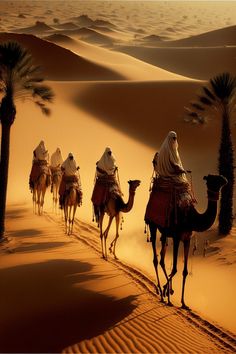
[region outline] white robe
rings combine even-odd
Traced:
[[[101,169],[107,173],[108,175],[112,175],[114,174],[116,169],[115,160],[113,156],[108,153],[112,150],[110,148],[106,148],[105,151],[100,159],[97,163],[97,167]]]
[[[64,169],[64,172],[66,176],[70,176],[77,175],[77,169],[76,162],[74,158],[71,160],[68,155],[66,160],[63,162],[61,167]]]
[[[174,165],[175,165],[177,169],[184,170],[178,151],[178,147],[177,136],[176,132],[170,131],[161,146],[157,159],[156,171],[160,176],[165,177],[170,177],[177,182],[188,182],[186,176],[184,172],[179,174],[177,173],[175,168]],[[172,138],[177,138],[175,139]]]
[[[41,141],[34,151],[34,159],[39,160],[44,160],[48,161],[48,152],[45,147],[44,141]]]
[[[51,159],[50,163],[51,167],[56,168],[56,167],[60,167],[62,165],[63,161],[60,149],[58,147],[57,150],[51,155]]]

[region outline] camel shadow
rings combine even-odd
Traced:
[[[19,209],[8,210],[6,211],[6,215],[7,219],[15,219],[22,218],[23,214],[28,212],[28,208],[26,207],[22,207],[24,206],[19,205]]]
[[[47,251],[51,249],[65,246],[68,243],[64,242],[42,242],[35,244],[30,243],[32,242],[25,242],[24,244],[14,248],[14,252],[21,253],[29,253],[34,252]]]
[[[38,229],[24,229],[22,230],[10,231],[9,234],[9,236],[16,237],[22,237],[26,238],[27,237],[38,236],[43,233],[42,232],[42,231]]]
[[[104,276],[93,272],[93,267],[90,263],[71,260],[51,260],[51,261],[7,268],[0,270],[0,277],[2,285],[0,295],[0,302],[3,310],[1,314],[0,323],[1,330],[0,337],[0,352],[10,353],[14,352],[23,353],[36,352],[47,353],[61,352],[65,348],[81,341],[101,334],[132,313],[136,305],[134,305],[135,296],[128,296],[121,299],[85,288],[84,282],[89,282],[102,280]]]

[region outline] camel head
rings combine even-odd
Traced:
[[[209,190],[215,192],[219,192],[222,187],[228,183],[227,179],[224,176],[220,175],[213,175],[209,174],[209,175],[203,177],[204,180],[206,180],[207,188]]]
[[[128,183],[129,183],[129,187],[130,191],[135,192],[138,186],[140,185],[141,181],[139,180],[129,180]]]

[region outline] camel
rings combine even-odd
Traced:
[[[33,208],[35,213],[37,213],[38,210],[38,215],[42,215],[43,211],[44,199],[47,187],[47,182],[48,176],[46,172],[44,171],[42,171],[37,180],[34,182],[33,187]],[[38,205],[38,209],[37,207]]]
[[[73,232],[74,219],[75,217],[77,206],[80,205],[81,201],[77,188],[77,184],[71,183],[66,187],[68,188],[65,193],[64,202],[64,207],[65,227],[65,233],[70,236]]]
[[[119,233],[120,217],[121,212],[128,213],[132,209],[134,201],[135,192],[137,188],[141,182],[138,180],[128,180],[129,188],[129,198],[127,203],[124,203],[121,197],[117,196],[115,197],[111,195],[104,205],[102,205],[99,207],[95,207],[95,214],[100,230],[100,234],[102,253],[102,257],[107,260],[107,250],[106,243],[110,227],[114,218],[115,218],[116,222],[116,234],[114,239],[111,243],[109,249],[110,253],[112,253],[115,259],[117,259],[116,252],[115,254],[116,248],[116,244],[119,237]],[[103,233],[103,221],[105,213],[109,216],[108,225]]]
[[[156,288],[157,292],[161,297],[161,301],[164,302],[164,297],[167,296],[169,305],[172,305],[169,296],[173,294],[172,285],[172,280],[177,271],[177,264],[178,252],[180,241],[182,241],[184,246],[184,262],[182,286],[181,304],[183,309],[189,309],[185,302],[184,297],[186,278],[188,274],[188,256],[189,252],[191,235],[193,231],[203,232],[210,228],[214,223],[217,213],[217,202],[219,199],[219,193],[221,189],[227,182],[226,178],[220,175],[209,175],[202,178],[206,181],[208,197],[208,203],[207,208],[204,213],[200,214],[193,206],[185,210],[177,208],[177,222],[174,207],[170,215],[169,227],[167,228],[159,225],[151,220],[146,221],[149,226],[153,252],[153,262],[157,280],[157,284]],[[158,260],[156,246],[156,236],[157,228],[161,234],[161,242],[160,265],[165,275],[167,281],[162,290],[158,273]],[[169,237],[173,239],[173,262],[172,271],[168,277],[165,265],[165,257],[167,245],[167,238]]]
[[[59,188],[61,181],[62,177],[62,173],[61,168],[57,168],[55,169],[51,169],[52,173],[52,180],[51,191],[53,195],[53,210],[57,211],[58,200],[59,192]]]

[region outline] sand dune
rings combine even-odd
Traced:
[[[0,40],[3,41],[12,40],[17,41],[26,47],[30,49],[31,52],[36,59],[38,64],[42,65],[44,69],[44,73],[47,79],[52,80],[117,80],[124,79],[124,77],[114,71],[96,63],[96,64],[75,54],[68,50],[54,44],[31,35],[4,33],[0,33]]]
[[[129,80],[188,80],[188,78],[178,75],[174,74],[162,69],[144,62],[126,54],[115,51],[109,50],[105,48],[88,43],[69,36],[59,34],[56,34],[45,37],[45,38],[64,47],[85,58],[91,61],[100,65],[104,65],[108,68],[117,72],[123,77]]]
[[[207,32],[197,35],[182,39],[173,41],[167,41],[161,44],[165,46],[176,47],[216,47],[235,46],[236,44],[236,26],[230,26]]]
[[[84,27],[90,27],[94,25],[95,26],[102,27],[106,27],[111,29],[115,29],[116,27],[114,24],[109,21],[101,19],[92,20],[89,16],[84,14],[85,15],[76,16],[78,17],[73,17],[72,20],[76,22],[79,26]]]
[[[41,33],[53,31],[53,28],[49,26],[44,22],[40,21],[36,21],[35,25],[33,26],[28,27],[24,28],[17,28],[15,31],[18,33],[38,34],[43,34]]]
[[[69,36],[64,35],[64,34],[57,33],[46,36],[42,38],[44,39],[51,42],[60,44],[61,42],[63,45],[70,44],[75,44],[77,43],[76,40],[75,40]]]
[[[78,26],[72,22],[64,22],[66,23],[62,23],[54,25],[54,28],[58,29],[73,30],[78,28]]]
[[[138,46],[120,47],[120,46],[115,49],[121,51],[153,65],[160,67],[168,71],[184,76],[201,80],[207,80],[213,76],[226,71],[230,72],[235,75],[236,73],[235,59],[236,53],[236,47],[208,47],[204,48],[190,47],[183,48],[179,47],[157,48],[150,48]]]
[[[75,16],[77,17],[72,17],[71,20],[75,21],[79,25],[82,27],[87,27],[91,26],[94,22],[88,15],[84,14],[85,15]]]
[[[102,34],[92,29],[87,27],[82,27],[84,28],[81,28],[73,30],[61,30],[61,33],[67,35],[74,37],[75,36],[82,40],[92,43],[100,45],[110,45],[110,46],[114,44],[115,41],[116,40],[105,34]]]

